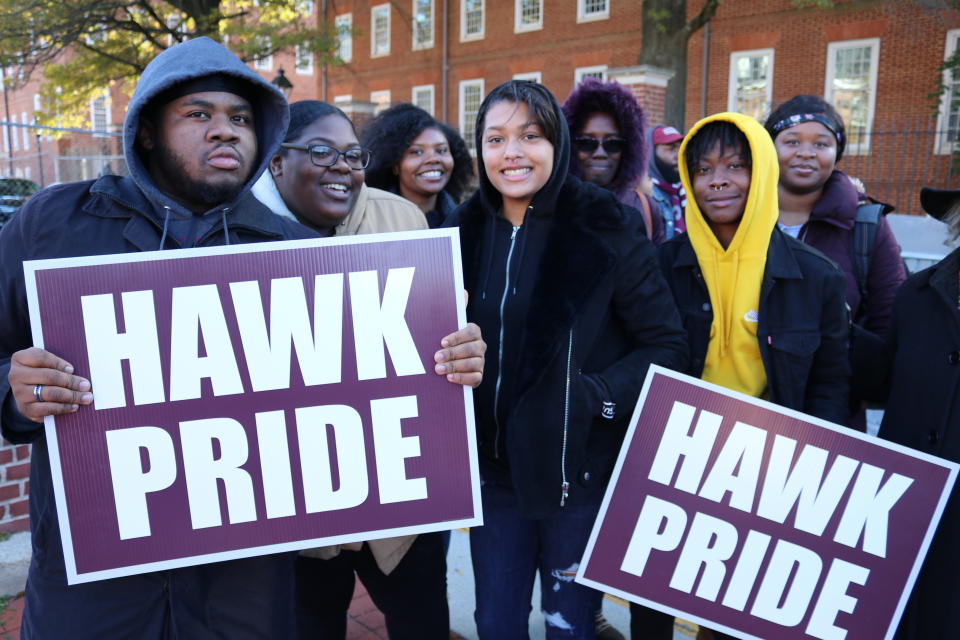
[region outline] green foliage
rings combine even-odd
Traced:
[[[301,0],[0,0],[0,63],[10,70],[7,81],[10,86],[20,85],[41,70],[46,80],[41,90],[43,113],[38,116],[40,123],[61,126],[82,126],[89,113],[89,102],[113,85],[128,94],[149,61],[167,47],[193,37],[206,36],[225,43],[243,60],[251,61],[300,46],[328,60],[336,44],[334,35],[327,25],[309,26]]]

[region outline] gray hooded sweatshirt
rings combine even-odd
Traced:
[[[0,429],[11,442],[32,443],[29,507],[33,549],[20,636],[25,639],[70,638],[74,639],[129,638],[160,640],[179,638],[294,638],[293,581],[293,554],[254,557],[67,586],[44,427],[28,420],[17,411],[8,382],[12,353],[33,345],[21,262],[36,259],[128,253],[176,246],[169,236],[171,221],[214,220],[189,244],[203,246],[315,237],[313,230],[274,215],[248,192],[278,146],[287,125],[288,111],[283,95],[222,46],[204,37],[171,47],[152,61],[142,76],[129,107],[124,127],[124,146],[130,177],[104,176],[97,180],[57,185],[34,195],[0,232]],[[213,74],[228,74],[249,83],[258,142],[255,166],[244,187],[234,198],[197,217],[157,188],[134,145],[143,109],[162,92],[178,84]]]

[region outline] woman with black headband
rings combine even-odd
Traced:
[[[779,226],[782,230],[816,248],[839,265],[846,277],[846,298],[855,327],[852,332],[851,361],[853,367],[851,413],[850,425],[863,430],[864,420],[859,399],[869,394],[873,353],[881,343],[875,336],[883,337],[887,333],[895,293],[906,276],[897,242],[878,204],[871,208],[870,201],[836,165],[842,156],[846,140],[843,120],[833,107],[819,96],[798,95],[780,105],[766,120],[765,127],[773,139],[778,155],[780,173],[778,186]],[[862,249],[855,249],[855,241],[865,245]]]

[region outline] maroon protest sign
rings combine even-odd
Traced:
[[[465,324],[457,231],[446,230],[32,262],[25,265],[35,343],[66,359],[93,382],[94,404],[73,414],[47,419],[46,430],[69,581],[73,583],[260,554],[480,524],[478,480],[470,391],[433,373],[433,359],[441,338]]]
[[[878,640],[892,636],[956,476],[959,466],[658,367],[651,368],[576,580],[634,601],[743,638]]]

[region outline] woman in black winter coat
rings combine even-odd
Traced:
[[[455,212],[451,223],[460,226],[465,282],[470,295],[467,315],[489,337],[484,382],[474,391],[485,525],[471,531],[471,550],[476,581],[478,634],[481,640],[526,639],[534,575],[540,571],[547,638],[593,638],[595,609],[589,590],[573,580],[648,367],[651,362],[681,370],[686,365],[686,348],[678,315],[658,267],[653,245],[643,236],[639,220],[609,192],[568,175],[570,144],[568,130],[557,100],[541,84],[513,80],[495,88],[480,105],[476,125],[480,190]]]
[[[912,276],[903,284],[894,302],[892,323],[888,334],[891,356],[890,392],[879,433],[881,437],[911,448],[960,463],[960,251],[959,247],[938,263]],[[960,496],[956,486],[948,502],[903,616],[896,638],[900,640],[917,640],[960,637],[960,620],[955,613],[960,596]],[[935,190],[926,188],[921,191],[921,203],[927,212],[947,223],[953,240],[960,236],[960,190]]]

